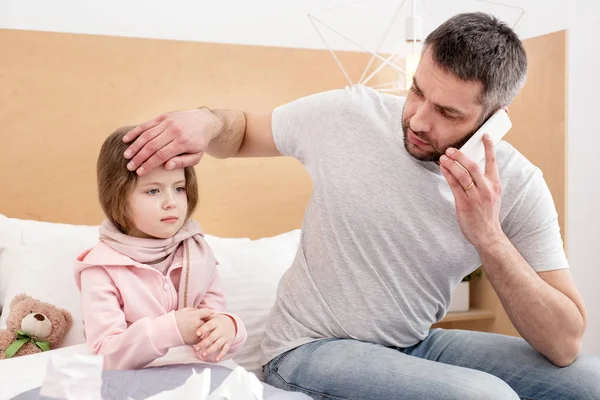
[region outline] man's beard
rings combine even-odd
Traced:
[[[473,135],[477,130],[477,128],[460,140],[448,146],[443,149],[433,151],[423,154],[416,154],[412,153],[409,147],[408,136],[409,125],[409,121],[403,119],[402,121],[403,139],[405,148],[408,153],[414,158],[421,161],[430,162],[438,162],[440,158],[445,152],[448,148],[452,147],[458,149],[460,149]],[[412,131],[418,138],[422,138],[435,148],[427,138],[428,137],[424,134]]]

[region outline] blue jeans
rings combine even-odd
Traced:
[[[286,390],[303,392],[315,399],[333,399],[337,400],[362,399],[372,400],[385,399],[461,399],[525,399],[600,400],[600,358],[591,356],[580,356],[572,365],[562,368],[555,366],[520,338],[472,331],[433,329],[427,338],[412,347],[396,349],[350,339],[324,339],[309,343],[277,356],[264,367],[267,383]]]

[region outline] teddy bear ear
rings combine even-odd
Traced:
[[[23,293],[21,293],[13,298],[10,304],[10,308],[14,308],[15,305],[20,302],[29,298],[31,297]]]

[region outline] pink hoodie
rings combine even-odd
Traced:
[[[166,354],[169,348],[185,345],[176,323],[174,311],[184,307],[182,296],[177,296],[183,267],[183,246],[179,247],[165,276],[150,266],[138,262],[118,252],[103,242],[99,242],[96,246],[80,255],[77,259],[75,270],[75,280],[81,294],[86,340],[92,353],[103,355],[105,369],[133,369],[140,368]],[[188,284],[189,307],[209,308],[227,315],[236,320],[237,334],[226,358],[230,357],[238,351],[246,340],[246,330],[241,320],[236,316],[225,312],[225,298],[221,290],[215,260],[207,244],[201,239],[201,260],[195,260]]]

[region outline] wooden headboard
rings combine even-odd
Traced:
[[[344,77],[328,52],[323,51],[160,40],[7,30],[0,30],[0,118],[3,128],[0,134],[0,180],[3,194],[0,198],[0,213],[13,217],[78,224],[97,224],[104,218],[96,198],[95,163],[102,142],[116,127],[142,122],[163,112],[200,106],[249,110],[266,110],[305,95],[345,86]],[[195,216],[207,232],[218,235],[259,237],[278,233],[300,227],[305,207],[311,192],[310,179],[300,164],[291,159],[216,160],[206,156],[197,170],[201,192],[200,205]],[[353,75],[359,76],[369,57],[359,53],[340,53],[343,62]]]
[[[102,140],[118,126],[144,121],[164,111],[202,106],[251,110],[265,110],[312,93],[345,86],[344,77],[327,51],[70,34],[7,30],[0,30],[0,123],[0,180],[3,194],[0,198],[0,213],[15,217],[70,223],[96,224],[102,220],[102,214],[96,199],[95,162]],[[310,180],[299,163],[288,158],[216,160],[206,156],[197,168],[202,195],[196,216],[208,232],[224,236],[266,236],[299,227],[311,189]],[[566,148],[566,83],[565,76],[566,54],[565,31],[525,41],[530,63],[528,83],[510,109],[514,127],[506,138],[544,171],[559,211],[561,225],[565,230]],[[360,53],[337,52],[352,78],[359,77],[369,56]]]

